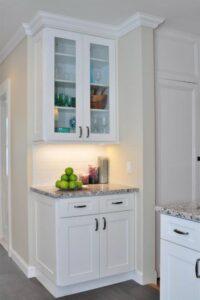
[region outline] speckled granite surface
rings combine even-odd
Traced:
[[[54,198],[60,198],[62,199],[76,197],[93,196],[110,195],[114,194],[131,193],[135,191],[138,191],[138,188],[131,187],[122,185],[110,184],[93,184],[95,185],[91,185],[85,186],[82,190],[74,191],[62,191],[54,187],[44,186],[35,186],[31,187],[31,191]]]
[[[189,203],[177,204],[170,204],[158,206],[156,206],[156,211],[157,211],[164,214],[170,215],[176,217],[182,218],[188,220],[199,222],[200,222],[200,203],[196,203],[187,202]]]

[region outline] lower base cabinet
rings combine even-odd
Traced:
[[[161,229],[163,237],[161,240],[161,270],[160,277],[161,281],[160,300],[200,300],[200,251],[193,250],[189,248],[191,243],[197,243],[197,241],[193,238],[200,229],[200,224],[196,223],[195,222],[193,227],[193,222],[180,219],[176,219],[173,217],[161,216]],[[185,245],[188,240],[188,247]]]
[[[91,282],[95,282],[96,286],[103,286],[107,282],[120,282],[120,278],[129,277],[131,272],[134,271],[134,200],[134,194],[120,194],[104,196],[61,199],[53,199],[49,197],[32,193],[33,202],[34,220],[33,247],[34,251],[33,256],[34,266],[36,267],[37,277],[53,295],[67,295],[77,291],[81,291],[89,289],[93,286]]]
[[[59,277],[58,284],[63,285],[74,284],[117,274],[128,272],[133,268],[133,261],[132,257],[133,249],[132,235],[133,233],[131,212],[129,211],[99,215],[85,216],[61,219],[59,222],[59,254],[58,271]]]

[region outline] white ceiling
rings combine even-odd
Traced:
[[[200,35],[200,0],[0,0],[0,51],[14,34],[22,22],[29,22],[38,10],[43,10],[72,17],[75,17],[87,20],[117,25],[138,11],[166,18],[166,24],[174,28]]]

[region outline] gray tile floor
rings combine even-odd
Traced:
[[[0,245],[0,300],[52,300],[54,299],[42,285],[35,279],[27,279],[24,274],[20,271],[13,261],[8,257],[6,252]],[[148,286],[143,287],[139,285],[133,281],[128,281],[123,283],[122,283],[78,294],[61,298],[59,299],[66,300],[159,300],[159,292],[156,290]]]

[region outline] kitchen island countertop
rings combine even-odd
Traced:
[[[180,204],[173,203],[175,204],[168,204],[164,205],[156,206],[156,211],[160,212],[160,213],[176,217],[180,218],[197,222],[200,222],[200,203],[187,202],[185,203]]]

